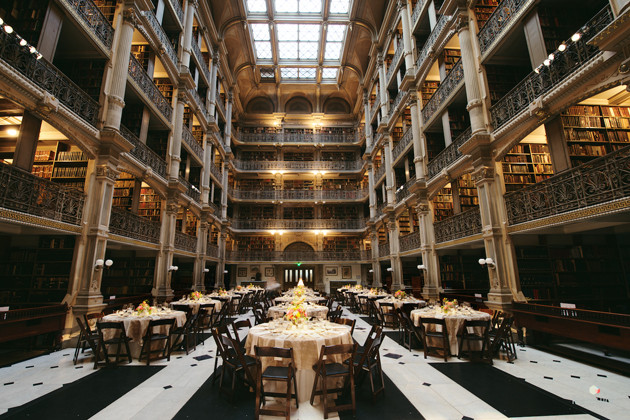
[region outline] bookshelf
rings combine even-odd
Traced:
[[[275,189],[275,179],[242,179],[237,181],[238,189],[245,190],[263,190],[267,191]]]
[[[500,0],[478,0],[474,8],[474,13],[476,18],[478,31],[483,27],[497,7]]]
[[[122,172],[119,176],[114,186],[113,199],[112,205],[115,207],[124,209],[128,211],[132,209],[133,194],[135,183],[135,178],[130,174]]]
[[[253,134],[275,134],[280,132],[279,128],[273,127],[250,127],[244,126],[239,128],[242,133]]]
[[[2,238],[2,255],[0,259],[0,303],[15,306],[22,304],[60,303],[68,291],[70,272],[72,265],[75,241],[75,236],[43,236],[35,237],[31,236],[17,237],[6,236]]]
[[[521,142],[510,150],[503,159],[502,169],[506,192],[515,191],[527,185],[540,182],[548,178],[553,175],[553,170],[551,158],[547,144],[537,143],[527,143]]]
[[[358,159],[358,156],[353,152],[342,152],[326,151],[322,151],[321,156],[321,161],[354,161]]]
[[[358,189],[360,186],[358,181],[350,179],[344,178],[327,178],[322,180],[322,190],[351,190]]]
[[[445,147],[444,136],[442,132],[437,133],[435,132],[425,132],[426,143],[427,147],[427,152],[429,160],[430,161],[438,155]]]
[[[488,64],[484,66],[490,94],[491,103],[494,104],[502,98],[515,86],[528,75],[526,66],[517,66]]]
[[[147,139],[146,143],[148,147],[158,154],[163,159],[165,159],[167,155],[168,141],[168,132],[164,131],[149,131],[147,135]]]
[[[314,219],[314,207],[283,207],[283,219]]]
[[[283,160],[286,161],[313,161],[314,159],[314,153],[312,152],[289,152],[285,151],[283,155]]]
[[[624,147],[630,145],[630,108],[619,106],[577,105],[569,108],[561,114],[562,128],[572,166],[574,167],[593,159],[607,154]]]
[[[453,206],[452,192],[451,188],[451,184],[447,184],[447,185],[439,191],[437,195],[433,198],[434,216],[434,221],[439,221],[445,219],[454,215]]]
[[[435,92],[438,88],[440,83],[439,81],[424,81],[420,90],[422,101],[422,107],[424,108]]]
[[[136,256],[130,257],[124,257],[111,255],[115,262],[109,269],[103,271],[101,289],[105,298],[112,296],[129,296],[150,293],[152,289],[154,280],[155,257],[140,257]]]
[[[310,190],[314,189],[314,184],[313,180],[304,180],[298,179],[300,180],[285,180],[284,183],[284,189],[287,190]]]
[[[570,20],[573,16],[573,13],[567,13],[564,7],[553,7],[551,3],[538,7],[538,17],[548,55],[553,53],[561,43],[570,37],[580,25],[578,24],[571,24]]]
[[[482,257],[482,253],[476,254],[471,254],[459,252],[457,254],[439,255],[441,282],[442,288],[446,290],[464,290],[489,291],[489,283],[486,270],[478,263],[478,259]]]
[[[93,0],[94,4],[100,9],[103,14],[112,25],[113,26],[116,7],[117,0]]]
[[[141,188],[140,195],[138,215],[149,219],[153,221],[160,221],[161,211],[161,199],[159,195],[151,188],[146,184],[143,183]]]
[[[277,155],[275,151],[251,150],[246,150],[238,152],[239,158],[244,161],[277,161]]]
[[[204,131],[202,127],[198,125],[193,125],[193,127],[191,131],[193,136],[195,139],[199,144],[199,145],[203,146],[203,141]]]
[[[173,85],[169,78],[156,78],[153,80],[155,85],[169,103],[172,101],[173,93]],[[189,127],[189,122],[185,125]],[[188,119],[190,122],[190,117]],[[190,108],[189,113],[190,115]]]
[[[274,206],[263,206],[257,205],[255,206],[243,205],[239,207],[239,214],[241,219],[252,219],[256,220],[269,219],[274,219]]]
[[[253,236],[251,237],[247,236],[245,237],[240,237],[238,240],[238,250],[245,251],[275,251],[275,238],[270,236]]]
[[[322,240],[322,247],[323,251],[340,252],[351,250],[359,250],[359,238],[339,237],[324,237]]]
[[[355,205],[322,205],[322,219],[340,219],[342,220],[355,219],[359,216],[359,207]]]
[[[442,53],[442,59],[444,64],[445,74],[448,74],[456,63],[460,60],[461,56],[461,52],[459,49],[455,49],[445,48]]]
[[[469,113],[463,108],[455,108],[451,107],[448,111],[449,119],[449,123],[451,134],[451,139],[454,140],[470,126],[470,120]]]
[[[315,130],[316,133],[327,134],[336,134],[340,135],[345,134],[353,134],[355,133],[355,129],[351,127],[322,127]]]
[[[135,44],[131,46],[131,52],[134,57],[142,66],[146,73],[148,71],[149,66],[151,50],[148,44]]]
[[[459,178],[457,182],[458,187],[460,207],[462,212],[479,206],[478,192],[474,182],[472,179],[470,174],[465,174]]]
[[[410,227],[410,217],[408,212],[404,212],[399,216],[398,220],[399,234],[401,235],[405,235],[411,232]]]

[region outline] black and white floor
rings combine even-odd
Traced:
[[[630,419],[630,378],[527,347],[517,348],[518,359],[510,363],[505,360],[495,360],[494,366],[475,364],[450,358],[448,362],[432,357],[425,360],[421,351],[409,351],[388,336],[381,347],[381,357],[386,378],[386,393],[375,400],[371,398],[368,380],[357,391],[357,419],[481,419],[486,420],[511,418],[530,419]],[[211,338],[187,356],[183,353],[174,353],[170,362],[156,362],[148,367],[137,362],[117,368],[93,370],[88,351],[76,366],[72,363],[73,349],[66,349],[0,369],[0,418],[53,418],[134,419],[207,418],[240,419],[254,417],[254,395],[244,392],[232,403],[218,393],[218,383],[213,385],[211,377],[214,365],[215,345]],[[323,411],[317,399],[315,407],[305,402],[292,412],[292,418],[306,420],[323,418]],[[365,321],[358,317],[354,337],[362,344],[370,327]],[[340,419],[352,418],[351,413],[341,413]],[[344,316],[355,317],[346,310]]]

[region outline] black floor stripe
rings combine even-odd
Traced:
[[[592,412],[522,380],[491,366],[483,364],[465,363],[430,363],[430,365],[500,412],[508,417],[530,417],[579,414],[588,414],[600,419],[605,419],[605,417]]]
[[[162,369],[164,366],[121,366],[116,368],[103,368],[85,377],[73,382],[19,407],[10,409],[7,413],[0,415],[0,419],[26,418],[57,419],[79,418],[84,419],[91,417],[124,395]]]

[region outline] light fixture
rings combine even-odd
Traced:
[[[109,259],[105,260],[105,267],[109,268],[110,267],[113,265],[113,260]]]
[[[23,38],[19,40],[21,41],[19,42],[20,46],[25,46],[29,43],[24,39]]]
[[[387,270],[389,272],[393,272],[394,270],[392,267],[388,267]]]
[[[208,268],[204,268],[203,271],[205,273],[209,272],[210,270]]]
[[[375,271],[373,269],[369,269],[368,271],[369,273],[373,273]]]
[[[224,270],[223,273],[226,274],[228,273],[228,270]]]
[[[552,61],[554,60],[555,56],[552,52],[550,55],[549,53],[548,59]]]
[[[6,132],[8,136],[14,137],[18,135],[19,133],[19,131],[18,130],[14,128],[11,128],[6,131]]]
[[[35,54],[37,51],[35,47],[34,46],[30,46],[29,49],[29,51],[33,54]]]
[[[426,269],[425,265],[421,264],[422,265],[418,265],[417,268],[420,270],[426,270]]]
[[[168,270],[170,272],[176,271],[178,270],[178,266],[171,265]]]
[[[573,34],[571,38],[572,41],[575,42],[579,41],[581,39],[581,35],[578,31],[578,33]]]
[[[104,262],[104,260],[102,259],[97,259],[94,266],[95,270],[99,270],[103,268]]]
[[[551,61],[549,59],[545,59],[543,63],[546,66],[550,66]]]
[[[485,258],[480,258],[478,261],[480,265],[488,265],[488,267],[492,268],[496,268],[496,265],[493,259],[489,257]]]
[[[13,33],[13,28],[11,26],[7,25],[5,26],[4,27],[4,31],[9,34],[12,33]]]
[[[563,43],[559,45],[558,49],[559,51],[563,51],[566,50],[566,45],[567,44]]]

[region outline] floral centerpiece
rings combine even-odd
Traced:
[[[355,288],[357,290],[362,290],[363,288],[363,286],[361,285],[356,285]]]
[[[406,298],[407,296],[406,292],[402,291],[403,290],[399,290],[395,292],[394,295],[395,298],[401,300]]]
[[[285,317],[286,320],[291,321],[295,325],[304,321],[307,319],[306,312],[303,306],[299,304],[293,306],[287,310]]]
[[[136,315],[141,316],[145,316],[149,315],[153,312],[154,308],[150,306],[146,300],[140,304],[136,307],[135,311]]]
[[[243,290],[243,286],[239,285],[238,284],[235,288],[236,291],[241,291]]]
[[[444,298],[442,304],[441,308],[444,313],[448,313],[448,312],[453,310],[458,306],[458,302],[456,299],[452,300],[448,300],[447,298]]]
[[[299,287],[294,290],[294,296],[299,297],[305,296],[304,295],[305,292],[303,288],[299,288]]]
[[[247,285],[247,289],[251,289],[250,290],[255,288],[256,287],[252,284],[248,284],[250,285]]]
[[[378,289],[376,288],[372,288],[369,290],[369,294],[373,295],[377,295],[378,293]]]
[[[227,296],[228,294],[226,290],[222,288],[221,287],[218,291],[219,296]]]
[[[193,300],[198,300],[202,298],[203,296],[203,294],[202,293],[198,291],[195,291],[190,294],[190,299]]]

